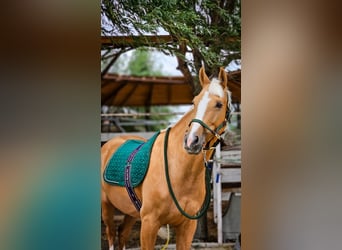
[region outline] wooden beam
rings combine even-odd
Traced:
[[[136,47],[137,45],[142,46],[148,46],[160,44],[171,43],[176,41],[171,37],[173,36],[167,35],[149,36],[145,35],[147,36],[110,36],[104,37],[106,36],[101,36],[101,46],[104,47],[109,47],[118,48],[132,46],[132,47]]]
[[[182,76],[176,77],[178,76],[172,77],[139,77],[122,75],[112,74],[106,74],[103,76],[103,80],[109,80],[115,82],[132,82],[145,83],[149,84],[152,82],[158,84],[158,83],[165,84],[186,84],[184,77]]]
[[[177,40],[170,35],[145,35],[143,36],[101,36],[101,47],[104,48],[121,48],[132,47],[134,48],[140,46],[150,46],[171,43],[179,43]],[[241,37],[227,37],[229,38],[225,38],[225,42],[229,43],[238,41]],[[207,41],[206,46],[210,46]]]

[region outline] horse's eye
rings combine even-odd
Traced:
[[[220,102],[217,102],[215,106],[216,108],[220,108],[224,105]]]

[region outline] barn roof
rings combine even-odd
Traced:
[[[188,82],[186,82],[185,77],[181,76],[142,77],[113,74],[106,71],[101,74],[101,104],[111,106],[140,106],[163,105],[174,105],[191,104],[194,96],[194,91]],[[101,45],[102,49],[110,49],[126,47],[135,47],[136,37],[124,36],[119,36],[105,37],[101,36]],[[232,93],[232,99],[233,103],[241,103],[241,70],[239,70],[228,73],[228,85],[229,89]],[[145,39],[147,44],[156,43],[168,43],[173,42],[172,37],[168,35],[163,36],[140,36],[139,39]]]
[[[172,105],[191,104],[194,96],[192,88],[185,80],[184,76],[176,76],[168,77],[164,76],[160,77],[137,77],[106,73],[102,78],[101,91],[101,104],[111,106],[140,106],[163,105]],[[232,94],[232,101],[235,103],[241,103],[241,70],[228,73],[228,87]]]

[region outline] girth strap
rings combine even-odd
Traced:
[[[133,161],[134,157],[144,143],[142,143],[131,153],[127,160],[127,163],[125,169],[125,186],[129,196],[132,202],[136,208],[138,212],[140,211],[142,204],[141,202],[134,191],[133,187],[132,187],[130,174],[131,162]]]

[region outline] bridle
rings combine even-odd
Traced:
[[[197,119],[192,119],[189,125],[190,128],[191,123],[195,122],[200,124],[202,127],[206,129],[214,135],[205,145],[203,148],[203,150],[208,149],[209,149],[209,145],[210,145],[212,140],[215,138],[217,139],[213,145],[210,147],[215,147],[221,140],[222,142],[222,138],[221,136],[224,132],[227,123],[227,119],[225,118],[223,122],[214,130],[213,130],[205,123],[201,120]],[[216,145],[214,145],[215,143]]]
[[[208,130],[210,133],[214,135],[205,145],[202,149],[203,150],[207,150],[217,146],[218,143],[223,141],[223,138],[221,137],[224,132],[228,122],[230,122],[231,113],[231,109],[230,108],[231,105],[228,100],[228,102],[225,117],[224,121],[214,130],[211,129],[206,123],[199,119],[194,118],[194,119],[191,120],[188,126],[189,128],[193,122],[198,123],[204,128]],[[218,139],[214,141],[210,147],[210,145],[214,138]]]

